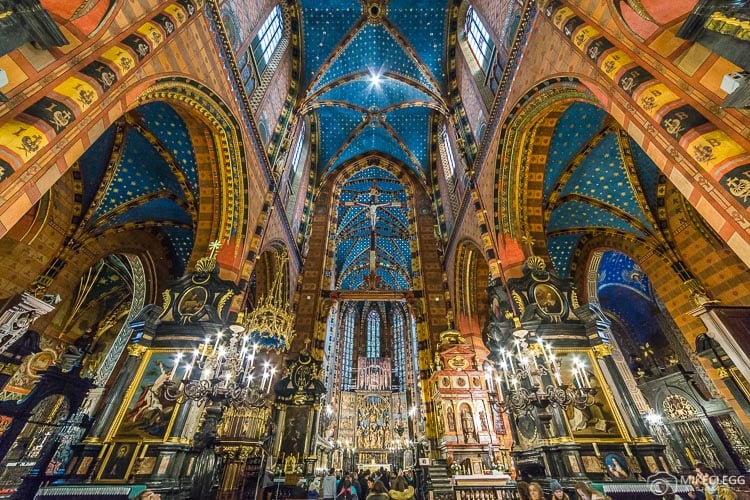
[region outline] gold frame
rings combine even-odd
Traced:
[[[105,454],[98,471],[97,470],[96,480],[105,483],[120,483],[127,482],[133,472],[132,470],[142,445],[141,441],[135,440],[122,440],[120,441],[113,441],[110,445]],[[122,444],[134,444],[134,449],[127,466],[125,474],[123,478],[102,478],[106,466],[114,450]]]
[[[613,394],[606,380],[599,364],[593,348],[553,348],[553,352],[559,359],[562,355],[575,354],[581,355],[588,360],[599,386],[600,391],[604,396],[610,408],[621,437],[615,438],[587,437],[579,437],[574,434],[570,427],[570,423],[565,413],[563,413],[567,433],[576,443],[614,443],[631,442],[632,440],[618,408],[615,403]]]
[[[154,354],[158,354],[171,353],[176,355],[179,350],[175,348],[148,348],[144,356],[142,355],[140,364],[133,379],[127,389],[122,403],[111,426],[106,435],[105,442],[110,443],[114,442],[123,419],[128,407],[132,401],[134,394],[151,359]],[[120,436],[119,442],[126,442],[133,441],[143,443],[163,443],[170,442],[169,438],[177,415],[182,405],[181,401],[176,401],[169,423],[162,439],[135,438],[127,436]]]

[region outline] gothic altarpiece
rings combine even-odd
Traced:
[[[358,362],[357,390],[341,393],[338,428],[336,439],[337,446],[332,457],[334,467],[343,468],[366,468],[372,470],[382,467],[390,469],[392,464],[411,466],[414,460],[412,451],[405,443],[411,438],[412,432],[408,424],[408,400],[406,392],[393,392],[391,383],[392,363],[391,358],[371,358],[359,357]]]

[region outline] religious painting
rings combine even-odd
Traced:
[[[169,466],[174,456],[173,452],[168,454],[162,454],[159,461],[158,468],[156,472],[157,475],[162,476],[167,474]]]
[[[533,295],[534,301],[543,312],[552,316],[560,316],[564,311],[564,302],[556,288],[544,283],[540,283],[533,287]]]
[[[565,454],[568,463],[570,472],[573,474],[577,475],[581,472],[579,464],[577,458],[575,454]]]
[[[281,441],[280,451],[286,455],[292,455],[297,456],[304,452],[305,439],[310,411],[310,408],[306,406],[288,406],[286,412],[284,431]]]
[[[123,481],[128,478],[130,470],[135,458],[137,449],[139,444],[136,442],[115,442],[110,448],[104,461],[104,464],[99,471],[98,479],[112,481]]]
[[[607,468],[607,472],[612,479],[627,479],[630,475],[630,470],[625,459],[622,455],[615,453],[610,453],[605,456],[604,462],[605,462]]]
[[[167,399],[164,393],[165,384],[168,380],[176,362],[175,352],[169,351],[148,351],[141,364],[141,368],[136,376],[135,381],[126,397],[125,408],[121,410],[120,424],[115,435],[119,436],[161,441],[165,438],[173,417],[176,403]]]
[[[515,422],[519,435],[523,445],[529,446],[535,442],[538,435],[538,431],[535,419],[530,415],[520,415]]]
[[[183,292],[179,300],[177,309],[180,315],[184,317],[189,317],[199,314],[203,309],[208,299],[208,291],[203,287],[194,286]]]
[[[85,456],[81,459],[80,463],[75,472],[76,475],[85,475],[87,474],[92,463],[95,457],[93,456]]]
[[[614,406],[601,382],[601,374],[596,365],[596,361],[585,352],[573,352],[561,353],[557,352],[559,368],[562,383],[573,387],[588,386],[594,390],[591,394],[589,401],[590,405],[584,408],[576,408],[571,405],[565,412],[571,433],[578,439],[595,439],[608,438],[617,439],[622,437],[622,433],[619,415],[615,413]],[[573,372],[578,366],[578,376]]]

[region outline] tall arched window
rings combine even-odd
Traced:
[[[352,378],[353,352],[354,333],[355,323],[355,316],[356,312],[354,307],[348,308],[344,318],[343,331],[342,374],[342,388],[345,390],[352,390],[355,384]]]
[[[448,190],[448,194],[452,213],[456,213],[458,209],[458,199],[456,193],[456,178],[455,173],[456,169],[455,156],[451,141],[449,135],[446,123],[443,123],[441,135],[442,148],[440,150],[442,157],[442,164]]]
[[[484,73],[488,74],[494,53],[495,47],[484,24],[473,7],[469,7],[467,14],[465,30],[469,46],[478,64]]]
[[[368,314],[367,327],[367,337],[366,356],[369,358],[375,358],[380,357],[380,316],[376,310],[372,309]]]
[[[397,384],[401,390],[405,389],[407,381],[406,376],[407,371],[406,366],[405,333],[405,327],[404,316],[401,310],[397,308],[393,313],[393,365],[396,372]]]
[[[270,13],[262,25],[258,33],[252,43],[252,50],[259,74],[263,73],[281,39],[283,30],[280,5],[276,5]]]

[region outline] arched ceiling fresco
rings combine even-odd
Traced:
[[[115,232],[139,228],[149,228],[161,234],[170,247],[173,269],[176,276],[183,274],[193,247],[195,222],[197,218],[198,190],[197,162],[185,121],[168,105],[158,101],[143,105],[129,113],[108,129],[86,152],[79,160],[75,174],[80,181],[79,199],[81,204],[78,233],[78,239],[92,238],[107,232]]]
[[[429,177],[430,121],[434,113],[446,113],[445,87],[447,2],[431,0],[352,1],[336,0],[325,2],[301,0],[302,60],[302,112],[317,125],[318,135],[314,143],[313,168],[319,181],[329,176],[352,159],[364,154],[391,158],[400,163],[425,185]],[[389,289],[406,290],[411,288],[410,228],[408,224],[405,191],[396,178],[380,168],[367,167],[346,180],[336,209],[338,224],[335,239],[335,287],[344,290]]]
[[[420,178],[426,179],[430,114],[435,110],[445,110],[444,89],[446,22],[446,1],[406,0],[354,2],[347,0],[335,0],[323,3],[311,0],[302,0],[303,64],[302,86],[305,90],[301,109],[318,121],[319,129],[317,170],[320,176],[328,174],[351,158],[366,152],[382,152],[403,162]]]
[[[338,227],[334,236],[336,288],[342,290],[407,290],[411,288],[411,255],[408,219],[407,199],[402,184],[391,174],[378,167],[368,167],[351,176],[342,188],[337,210]]]
[[[584,235],[590,235],[623,232],[643,240],[650,239],[659,240],[659,229],[655,227],[659,170],[648,157],[604,111],[588,103],[576,102],[569,106],[558,121],[550,145],[544,181],[543,205],[550,256],[559,275],[569,277],[573,253]]]
[[[636,262],[623,253],[609,250],[603,253],[598,269],[597,282],[597,294],[602,307],[607,315],[619,322],[627,332],[631,334],[638,344],[642,345],[648,342],[653,343],[655,338],[662,335],[661,326],[654,320],[656,304],[648,277]]]

